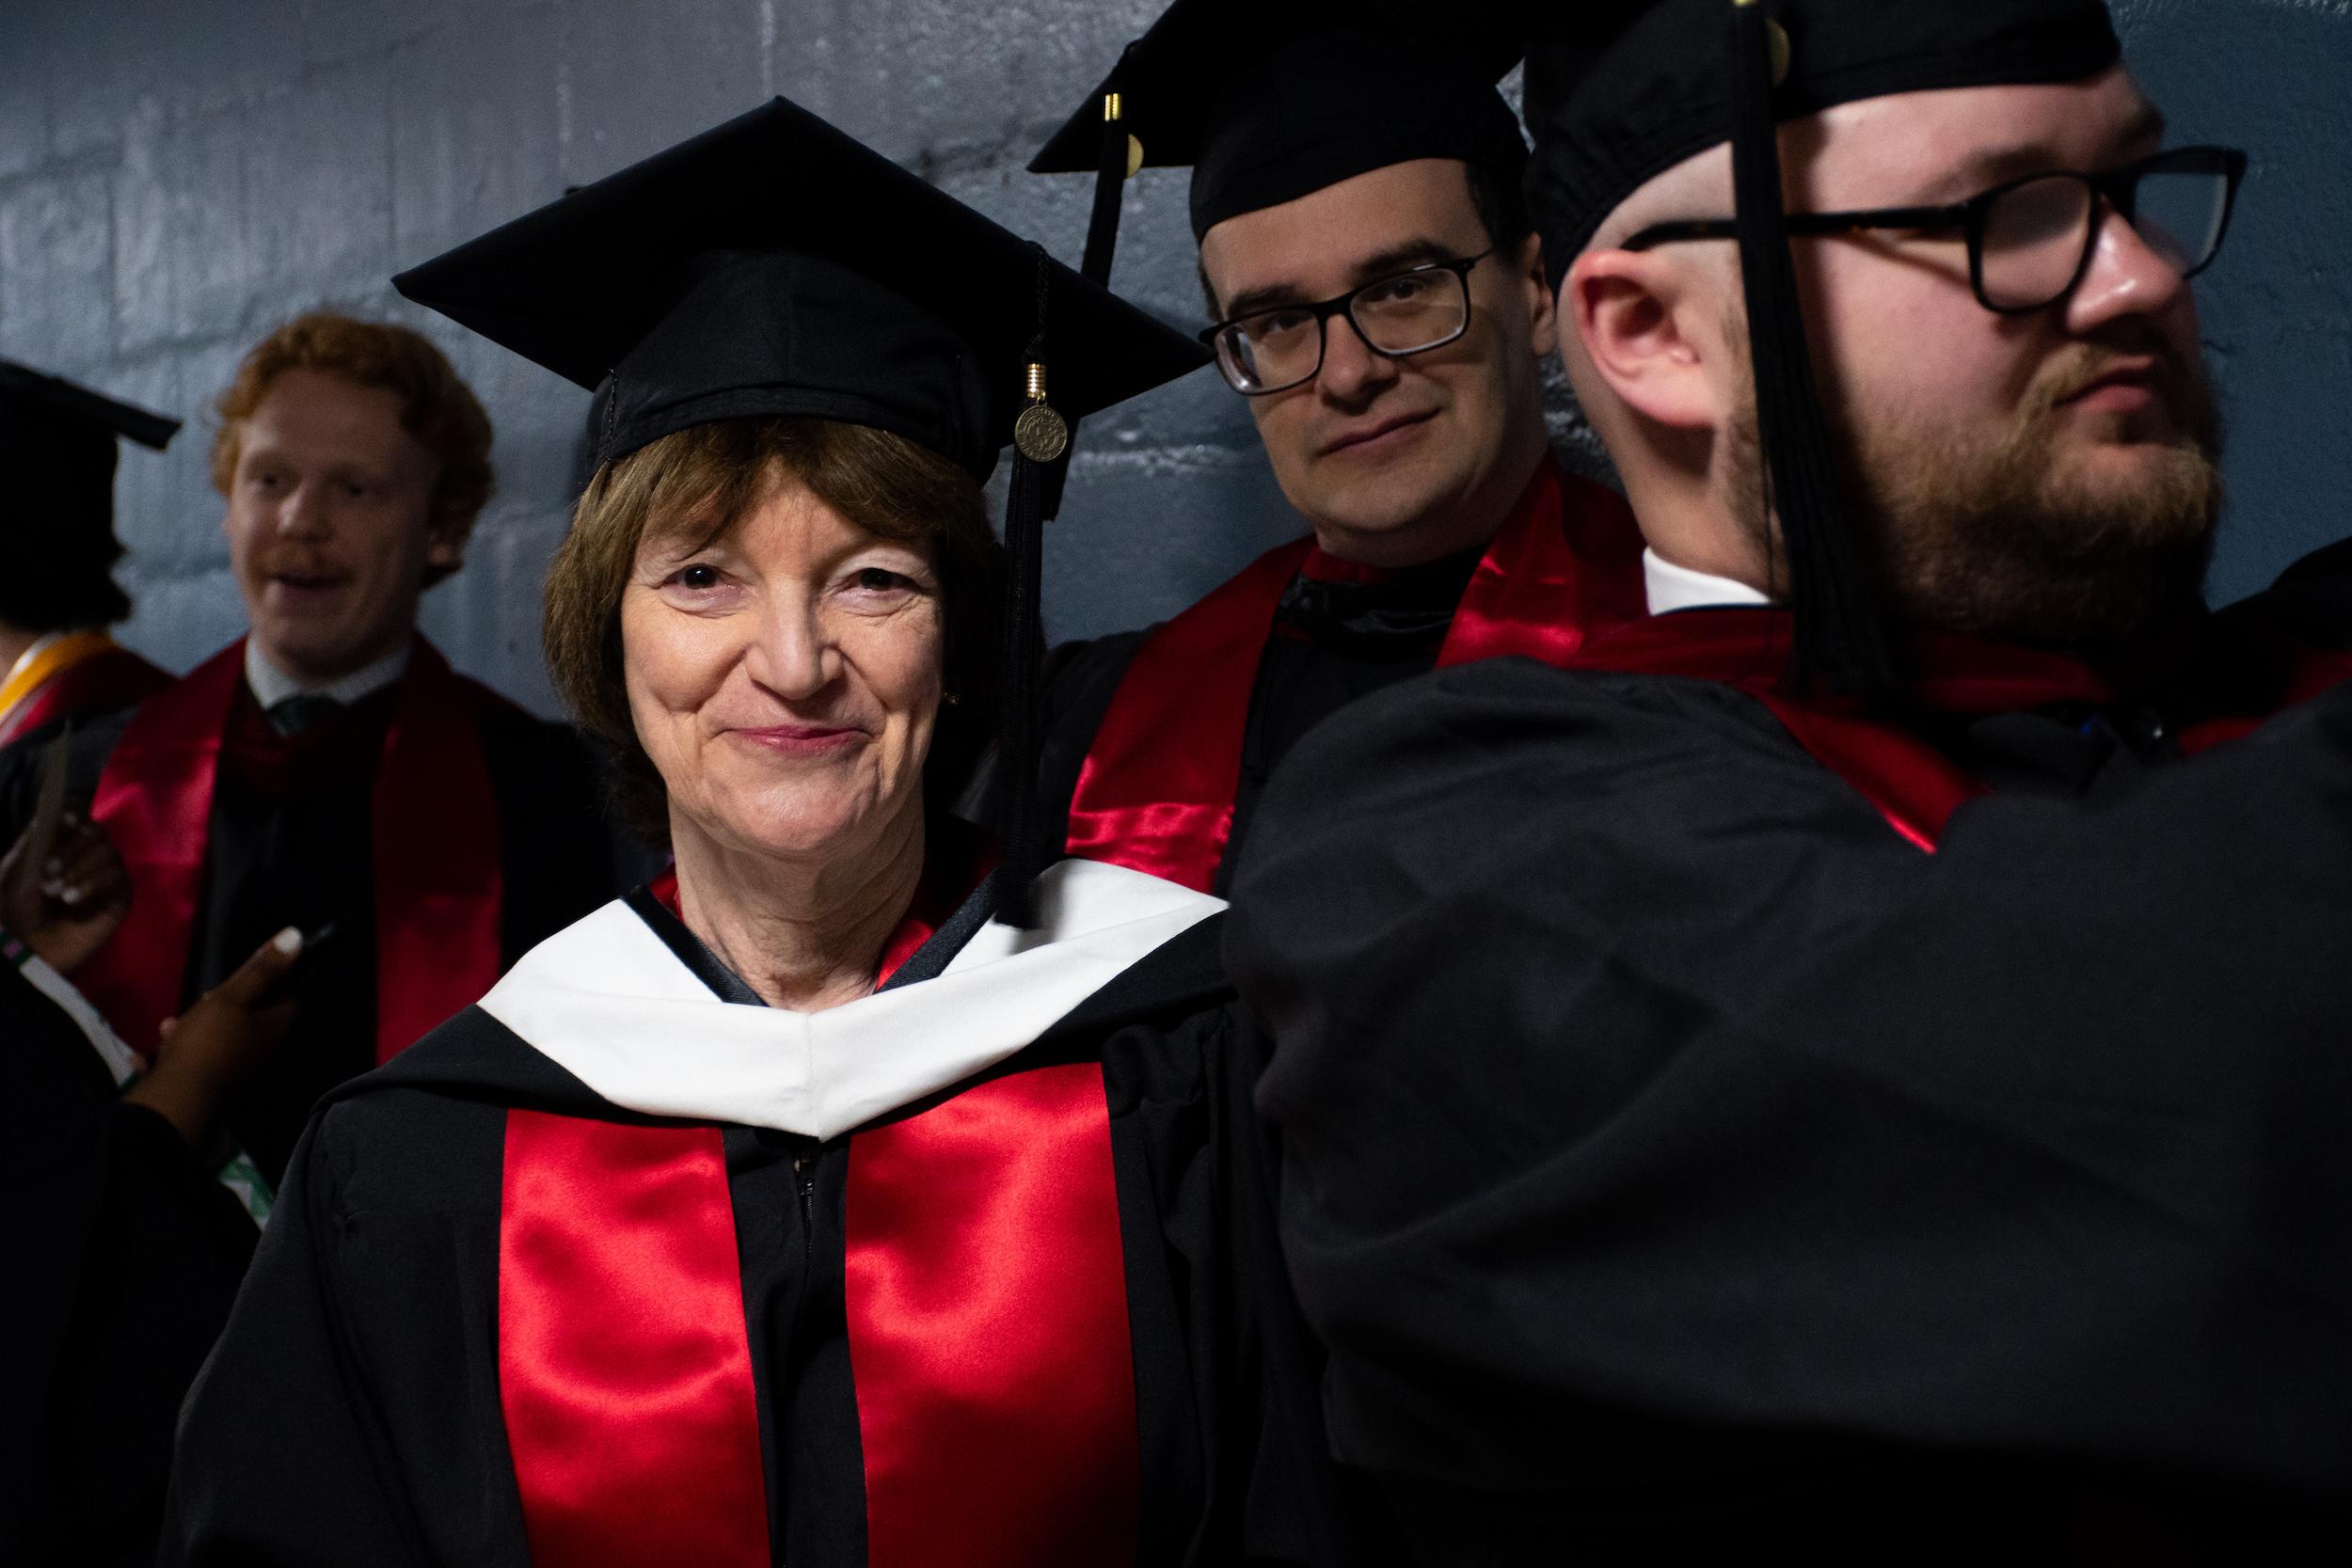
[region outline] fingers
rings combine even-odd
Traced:
[[[60,872],[44,881],[41,892],[72,911],[101,910],[116,899],[127,899],[132,890],[127,872],[118,860],[108,854],[66,865]]]
[[[263,996],[270,987],[292,968],[301,951],[302,936],[298,928],[289,926],[276,934],[227,977],[211,992],[242,1007],[249,1007]]]
[[[128,894],[128,875],[119,855],[100,827],[78,818],[69,818],[69,827],[41,868],[40,893],[71,908],[102,908],[109,896]]]

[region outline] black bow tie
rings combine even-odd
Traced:
[[[1278,608],[1278,623],[1317,643],[1374,655],[1413,650],[1444,639],[1463,592],[1482,555],[1472,550],[1435,562],[1392,573],[1375,582],[1333,581],[1299,575],[1288,585]]]

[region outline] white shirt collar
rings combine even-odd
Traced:
[[[1654,615],[1692,609],[1729,606],[1762,606],[1772,602],[1767,595],[1749,585],[1734,579],[1695,571],[1671,563],[1646,547],[1642,555],[1648,610]]]
[[[718,999],[625,902],[610,903],[532,950],[480,1001],[481,1008],[610,1102],[644,1114],[756,1126],[828,1140],[967,1078],[1025,1048],[1121,972],[1224,906],[1221,901],[1123,867],[1071,859],[1047,869],[1036,884],[1040,927],[1025,932],[993,921],[978,930],[939,975],[810,1014]]]
[[[345,705],[354,704],[397,682],[403,676],[411,656],[413,641],[404,641],[395,651],[361,668],[326,683],[307,683],[280,670],[266,658],[256,641],[248,636],[245,646],[244,666],[246,681],[263,712],[281,702],[296,696],[323,696]]]

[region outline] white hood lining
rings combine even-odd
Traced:
[[[1024,932],[991,920],[938,975],[811,1014],[720,1001],[625,902],[608,904],[530,951],[479,1003],[485,1011],[614,1104],[645,1114],[744,1124],[827,1140],[930,1095],[1013,1054],[1143,957],[1224,907],[1222,901],[1133,870],[1096,862],[1065,859],[1044,872],[1037,883],[1039,928]]]

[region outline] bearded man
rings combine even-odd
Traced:
[[[1384,1486],[1423,1560],[1613,1560],[1777,1545],[1820,1560],[2197,1560],[2352,1504],[2352,1157],[2345,914],[2352,885],[2352,580],[2340,545],[2251,604],[2209,616],[2197,594],[2218,509],[2217,440],[2187,279],[2215,259],[2246,160],[2228,149],[2168,148],[2097,0],[1658,0],[1558,9],[1529,47],[1535,197],[1573,382],[1618,465],[1645,540],[1649,618],[1594,637],[1566,672],[1510,661],[1441,672],[1363,703],[1302,744],[1267,794],[1228,936],[1232,974],[1277,1039],[1259,1103],[1283,1140],[1283,1243],[1308,1320],[1330,1351],[1324,1399],[1338,1456]]]

